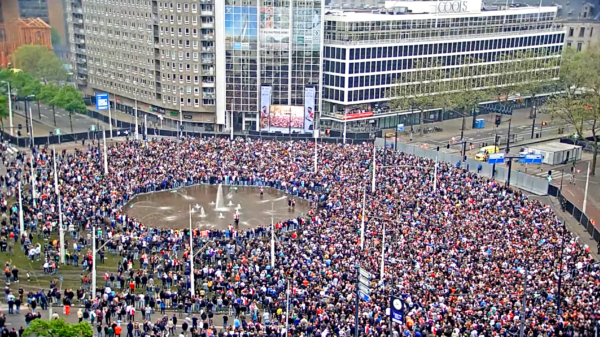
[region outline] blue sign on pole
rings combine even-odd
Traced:
[[[503,163],[505,158],[505,154],[503,153],[494,153],[488,155],[488,163],[491,164],[501,164]]]
[[[390,299],[391,306],[390,311],[390,316],[392,320],[392,322],[403,324],[404,312],[404,303],[402,299],[398,297],[392,296]]]
[[[98,93],[95,95],[96,101],[96,110],[101,110],[99,111],[105,110],[109,110],[109,94],[107,93]]]
[[[404,124],[398,124],[397,127],[397,131],[404,131]]]
[[[368,302],[370,301],[370,297],[362,292],[363,291],[359,291],[359,296],[361,300]]]
[[[543,159],[543,155],[541,154],[526,154],[525,157],[524,162],[528,164],[541,164]]]

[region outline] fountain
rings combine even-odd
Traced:
[[[236,209],[238,210],[242,208],[240,204],[238,202]]]
[[[222,210],[226,210],[226,208],[224,206],[224,193],[222,188],[222,184],[219,184],[216,196],[215,205],[215,210],[218,211]]]
[[[231,206],[229,207],[233,206],[233,204],[231,200],[230,199],[227,205],[227,206]]]
[[[199,217],[203,218],[207,216],[203,207],[201,205],[200,208],[200,213]]]
[[[221,219],[225,218],[222,213],[219,213],[219,214],[218,218]]]

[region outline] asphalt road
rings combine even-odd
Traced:
[[[40,135],[36,129],[37,125],[45,129],[53,130],[57,128],[61,130],[62,134],[71,133],[71,129],[69,115],[66,111],[60,109],[56,109],[56,126],[54,122],[54,115],[52,109],[41,104],[39,114],[37,104],[32,104],[31,107],[32,116],[34,123],[34,134],[37,136],[47,136],[46,132]],[[95,125],[98,130],[104,127],[108,128],[108,124],[99,121],[99,120],[80,114],[72,114],[73,133],[89,131],[90,126]],[[24,117],[25,115],[23,103],[19,103],[13,106],[13,110],[14,114]],[[24,134],[24,130],[20,132]],[[26,127],[23,124],[23,129]]]

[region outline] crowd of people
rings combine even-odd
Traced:
[[[358,330],[360,336],[517,336],[522,323],[527,336],[593,336],[600,313],[600,271],[589,252],[563,225],[551,208],[521,193],[454,165],[439,162],[436,175],[432,161],[387,149],[378,149],[375,191],[371,191],[373,145],[318,144],[318,166],[314,171],[314,143],[211,139],[129,141],[116,143],[108,148],[109,173],[104,175],[102,150],[91,143],[86,148],[56,153],[63,224],[69,229],[64,246],[71,257],[75,256],[83,271],[80,289],[59,291],[54,283],[49,292],[28,296],[27,303],[52,302],[83,305],[77,316],[93,324],[97,335],[114,336],[117,329],[128,336],[276,336],[286,332],[292,336],[352,336]],[[277,188],[310,201],[312,208],[305,218],[280,219],[276,225],[275,261],[270,261],[270,223],[252,229],[212,230],[208,236],[182,229],[151,228],[123,214],[123,206],[137,193],[224,182]],[[10,196],[18,195],[17,182],[31,182],[31,156],[20,153],[14,157],[2,156],[8,173],[3,177],[1,237],[31,253],[33,264],[58,269],[58,209],[51,149],[35,150],[33,158],[37,196],[34,204],[29,189],[23,192],[25,233],[20,233],[18,207],[8,202]],[[369,300],[360,302],[358,328],[355,324],[357,266],[374,273]],[[90,272],[92,268],[91,239],[104,247],[97,256],[99,263],[118,260],[114,267],[103,266],[104,273],[98,275],[97,292],[91,295]],[[403,299],[405,322],[391,326],[386,312],[392,295]],[[190,294],[189,237],[191,233],[196,247],[207,247],[195,257],[195,290]],[[53,239],[42,247],[36,246],[34,233]],[[383,278],[379,277],[383,250],[385,254]],[[362,213],[366,229],[361,233]]]

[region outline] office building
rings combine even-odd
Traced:
[[[214,0],[202,0],[193,2],[180,0],[161,1],[151,0],[123,0],[117,1],[95,0],[73,0],[69,2],[69,22],[73,28],[70,32],[72,58],[78,85],[86,93],[92,95],[98,92],[110,92],[111,100],[118,107],[130,113],[137,103],[140,110],[175,119],[186,119],[209,124],[217,123],[222,124],[223,120],[216,120],[216,71],[215,40],[216,36]]]
[[[382,128],[395,128],[395,123],[408,125],[419,124],[419,114],[408,111],[401,112],[400,120],[396,120],[396,111],[390,111],[388,94],[393,87],[399,87],[399,92],[408,97],[419,95],[415,91],[416,84],[411,82],[411,74],[427,69],[412,69],[417,60],[438,59],[450,68],[465,66],[459,61],[466,56],[471,56],[481,61],[482,69],[498,69],[485,64],[497,63],[500,55],[522,51],[546,51],[546,58],[560,58],[565,32],[555,24],[557,7],[523,7],[500,10],[482,10],[482,3],[478,0],[459,0],[455,1],[393,1],[386,3],[387,10],[370,14],[338,11],[329,13],[324,17],[323,96],[323,107],[322,120],[325,125],[338,126],[345,118],[354,120],[352,124]],[[424,118],[430,121],[442,120],[441,111],[433,111]],[[550,78],[558,78],[558,65],[547,70]],[[399,78],[406,78],[405,82],[399,83]],[[493,73],[483,73],[489,77]]]
[[[282,132],[303,130],[308,131],[312,130],[312,126],[302,122],[305,117],[312,122],[313,116],[304,116],[306,92],[317,93],[314,101],[318,100],[318,90],[320,74],[320,61],[322,6],[321,0],[226,0],[224,9],[226,77],[226,109],[229,115],[233,115],[235,129],[258,130],[258,111],[269,107],[289,116],[277,127],[273,126],[270,131],[278,130]],[[317,106],[310,106],[310,114],[319,109]],[[292,122],[293,117],[298,119],[298,123]],[[313,105],[311,96],[309,105]],[[261,129],[266,130],[264,124]]]

